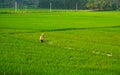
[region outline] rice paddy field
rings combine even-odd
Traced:
[[[100,11],[102,12],[94,11],[77,11],[79,12],[71,11],[58,11],[58,10],[50,12],[39,10],[39,12],[33,12],[34,11],[33,9],[31,13],[1,13],[0,16],[0,75],[119,75],[120,73],[120,12],[118,11]],[[42,32],[45,36],[45,40],[44,43],[40,43],[39,38]]]

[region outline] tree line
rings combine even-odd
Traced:
[[[84,9],[99,10],[115,10],[120,9],[120,0],[0,0],[0,8],[14,8],[14,3],[16,2],[18,3],[18,7],[21,8],[38,8],[49,9],[50,5],[51,2],[52,5],[52,9],[76,9],[77,6],[77,9]]]

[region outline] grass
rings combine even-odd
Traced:
[[[20,75],[21,72],[22,74],[23,75],[118,75],[120,74],[119,70],[120,70],[119,64],[120,64],[120,31],[120,12],[92,12],[88,11],[70,12],[55,12],[57,11],[49,13],[49,12],[30,13],[18,14],[0,14],[0,68],[0,75],[4,75],[4,71],[6,75]],[[41,33],[45,33],[45,42],[40,44],[39,37]]]

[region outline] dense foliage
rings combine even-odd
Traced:
[[[15,1],[17,1],[19,8],[47,8],[45,9],[49,8],[50,4],[51,2],[52,4],[52,8],[55,9],[75,9],[77,5],[78,9],[90,9],[94,10],[92,9],[97,10],[115,10],[120,8],[120,0],[0,0],[0,7],[3,8],[3,7],[6,8],[10,7],[14,7]]]

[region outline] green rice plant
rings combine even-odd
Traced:
[[[113,12],[115,11],[109,12],[97,12],[85,11],[73,12],[75,11],[69,12],[61,12],[56,10],[55,12],[44,12],[30,13],[6,14],[0,14],[0,75],[13,75],[67,75],[119,75],[120,71],[119,73],[120,67],[119,68],[120,61],[120,33],[120,17],[117,15],[120,15],[120,12]],[[42,32],[45,36],[45,40],[42,44],[39,39],[39,38]],[[37,10],[32,10],[35,11],[39,11]]]

